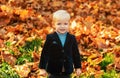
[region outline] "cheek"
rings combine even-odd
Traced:
[[[55,27],[58,31],[60,28],[59,26],[55,26]]]
[[[68,29],[70,27],[67,26],[64,28]]]

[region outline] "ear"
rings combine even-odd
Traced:
[[[52,21],[52,26],[55,30],[55,23],[56,22]]]

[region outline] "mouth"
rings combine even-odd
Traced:
[[[65,29],[60,29],[60,31],[65,31]]]

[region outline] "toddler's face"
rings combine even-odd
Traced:
[[[69,26],[69,20],[57,20],[54,22],[55,28],[56,26],[56,31],[59,33],[63,34],[67,32],[68,32]]]

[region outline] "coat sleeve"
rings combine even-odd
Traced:
[[[81,68],[81,62],[80,53],[78,49],[78,46],[75,36],[73,36],[73,43],[72,50],[73,58],[74,68]]]
[[[42,69],[46,69],[47,64],[48,60],[48,56],[49,46],[50,39],[48,35],[47,35],[45,43],[43,47],[42,52],[40,57],[39,68]]]

